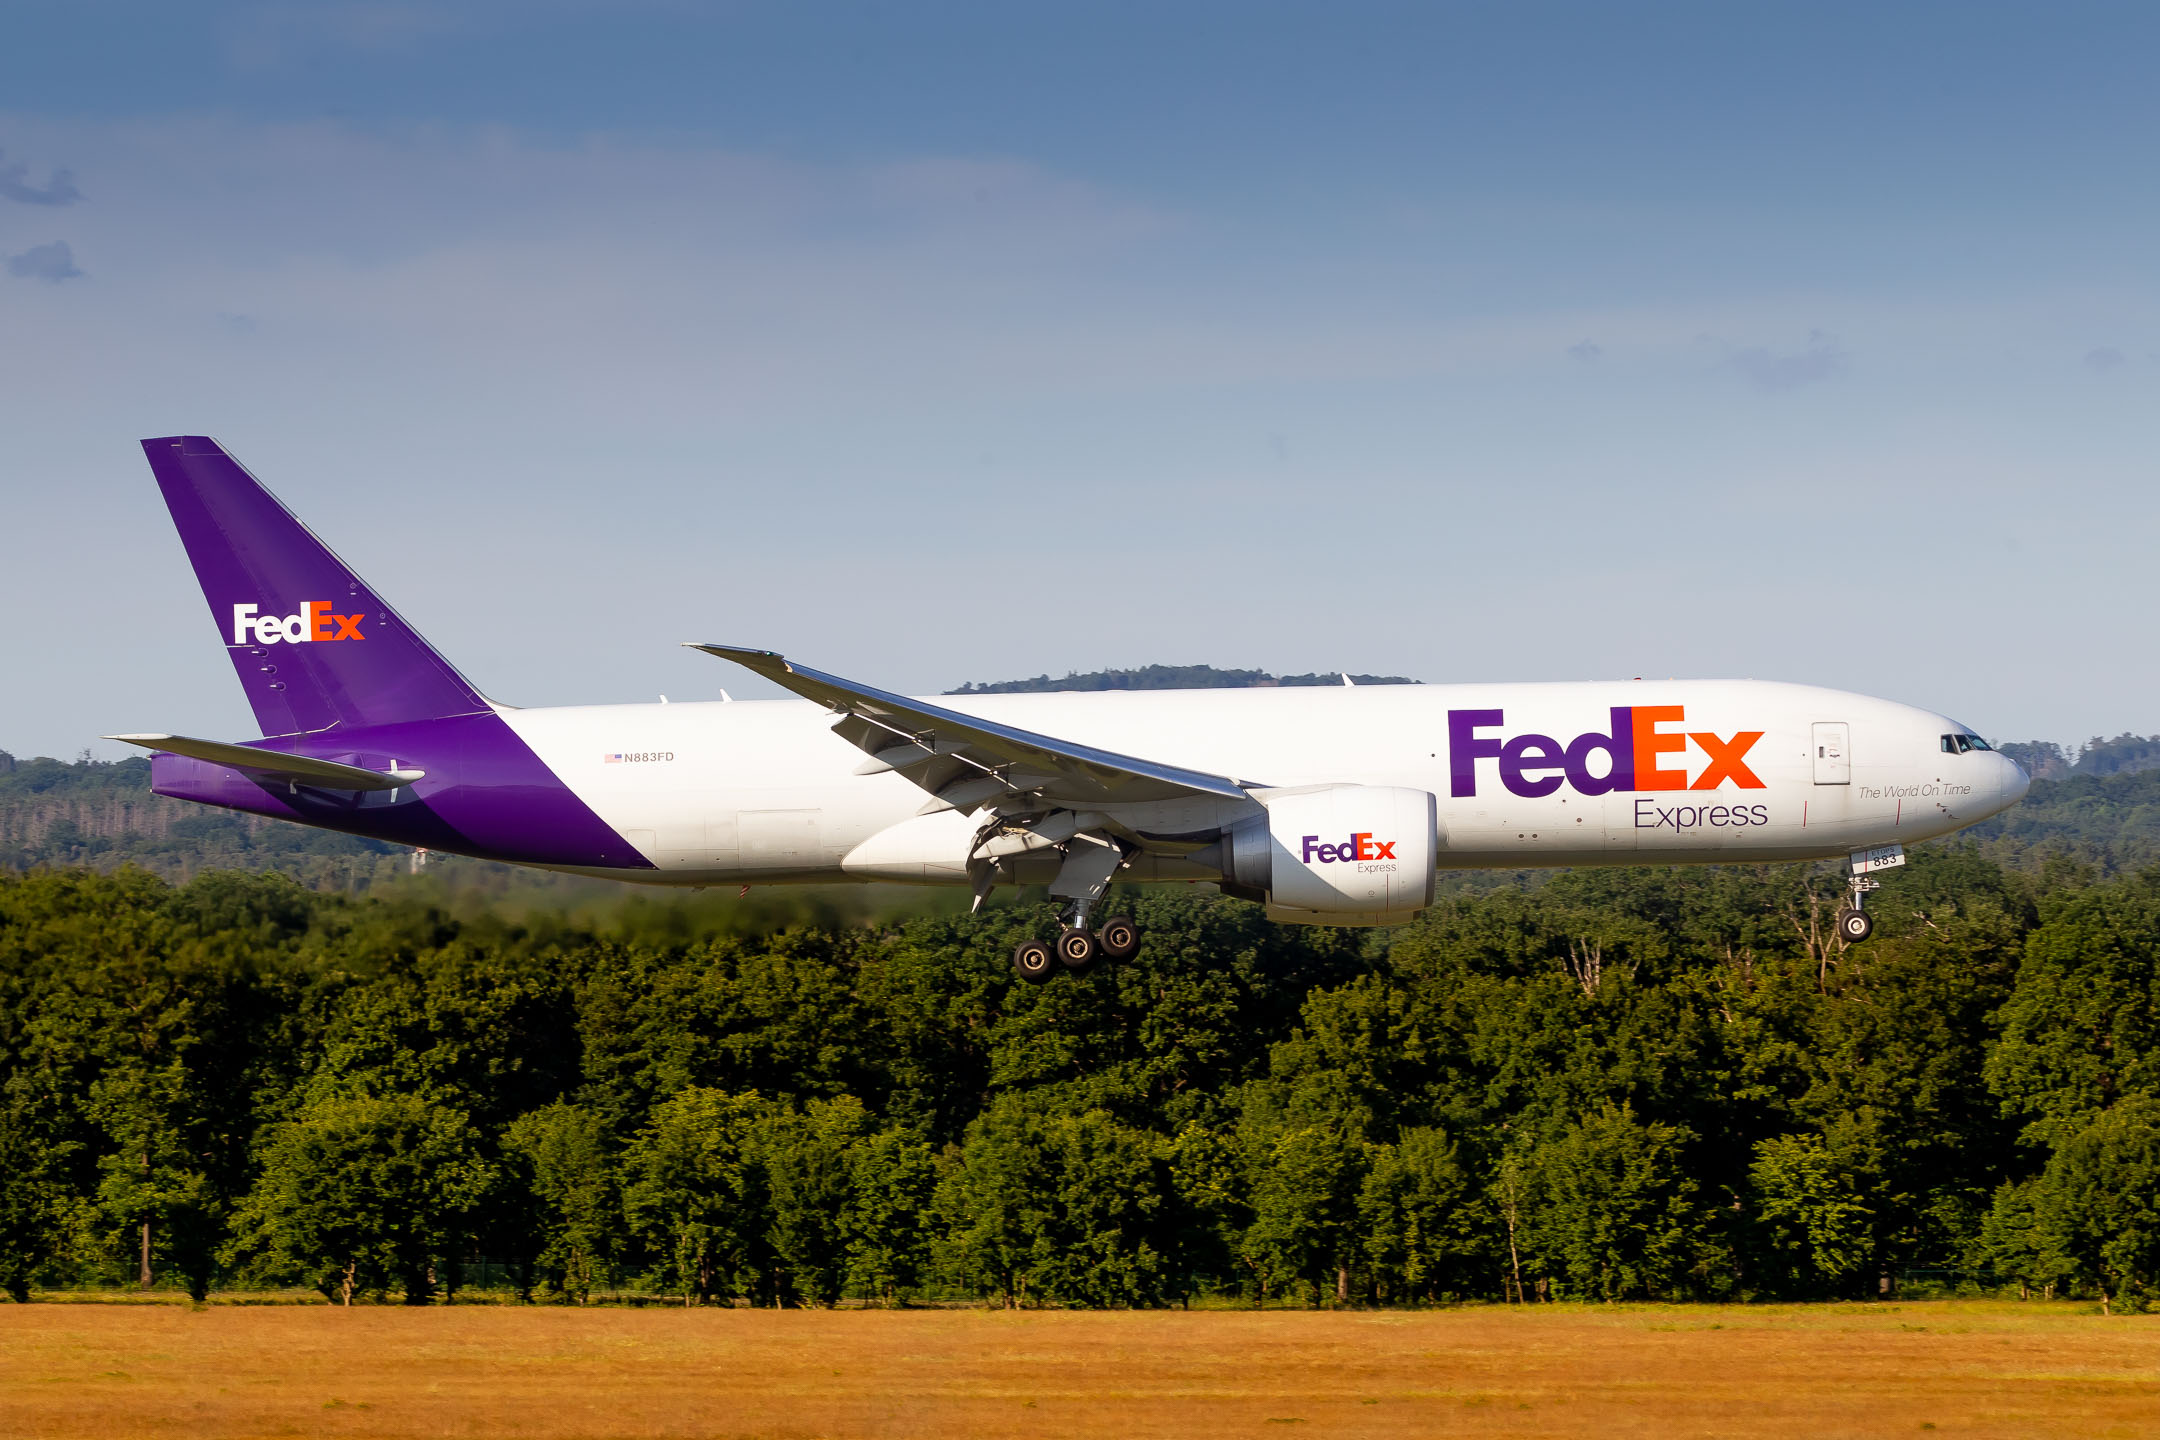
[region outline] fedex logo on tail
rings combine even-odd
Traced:
[[[1728,738],[1709,732],[1685,731],[1684,705],[1610,707],[1610,732],[1587,732],[1566,742],[1540,734],[1521,734],[1508,738],[1480,733],[1504,728],[1504,711],[1495,709],[1449,711],[1451,795],[1458,798],[1476,796],[1479,761],[1495,760],[1502,786],[1514,795],[1533,799],[1554,793],[1564,782],[1582,794],[1671,790],[1716,790],[1728,782],[1740,789],[1767,789],[1746,763],[1747,752],[1764,736],[1762,731],[1740,731]],[[1691,743],[1707,760],[1691,781],[1685,755]]]
[[[296,613],[284,616],[261,615],[257,604],[234,604],[232,621],[232,645],[325,642],[365,639],[360,627],[362,614],[342,615],[331,613],[329,601],[309,601]]]

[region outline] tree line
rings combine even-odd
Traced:
[[[1274,927],[1256,907],[1193,887],[1124,896],[1147,935],[1136,959],[1035,987],[1015,982],[1003,961],[1019,937],[1055,927],[1047,904],[717,937],[658,934],[581,914],[457,912],[415,896],[322,894],[278,876],[214,873],[177,887],[141,871],[42,870],[0,877],[0,1290],[158,1282],[212,1288],[312,1286],[333,1300],[444,1300],[483,1277],[539,1302],[641,1294],[680,1302],[797,1305],[969,1298],[1012,1305],[1323,1304],[1870,1297],[1913,1282],[2079,1295],[2138,1308],[2160,1287],[2160,872],[2108,876],[2062,859],[2027,873],[1967,845],[1924,846],[1876,897],[1877,938],[1848,949],[1831,932],[1839,881],[1826,867],[1594,870],[1449,899],[1395,932]]]

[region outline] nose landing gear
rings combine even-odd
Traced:
[[[1880,887],[1880,881],[1863,874],[1854,874],[1848,877],[1849,904],[1838,911],[1835,923],[1838,934],[1847,944],[1856,944],[1867,940],[1873,932],[1873,920],[1863,911],[1864,898],[1867,893]]]
[[[1841,938],[1848,944],[1858,944],[1872,936],[1873,920],[1863,911],[1865,895],[1879,888],[1881,883],[1870,872],[1905,865],[1903,845],[1893,844],[1855,852],[1851,855],[1848,882],[1850,902],[1836,917],[1836,928]]]

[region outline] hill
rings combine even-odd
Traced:
[[[384,865],[394,870],[405,865],[405,848],[153,795],[147,756],[102,763],[84,755],[71,763],[45,757],[23,760],[0,750],[0,869],[29,869],[39,865],[86,866],[106,871],[131,862],[177,883],[203,871],[223,869],[283,873],[317,888],[352,888]]]
[[[2111,740],[2095,736],[2074,754],[2054,742],[2007,742],[1996,747],[2021,763],[2035,779],[2062,779],[2077,775],[2097,776],[2138,773],[2160,768],[2160,736],[2142,737],[2127,732]]]

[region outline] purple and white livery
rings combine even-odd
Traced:
[[[969,885],[978,901],[997,885],[1045,884],[1067,909],[1057,945],[1024,944],[1014,963],[1031,980],[1129,952],[1139,939],[1128,920],[1092,918],[1113,880],[1211,881],[1291,923],[1395,924],[1430,902],[1439,868],[1725,863],[1853,856],[1852,902],[1839,921],[1848,939],[1865,939],[1871,872],[1902,862],[1902,843],[1949,833],[2016,803],[2028,777],[1966,727],[1929,711],[1833,690],[1751,681],[1350,687],[907,698],[806,668],[765,650],[695,646],[766,676],[803,700],[514,709],[488,700],[213,440],[181,435],[142,443],[265,739],[230,743],[159,734],[111,736],[151,748],[156,793],[420,847],[557,870],[669,885],[886,881]]]

